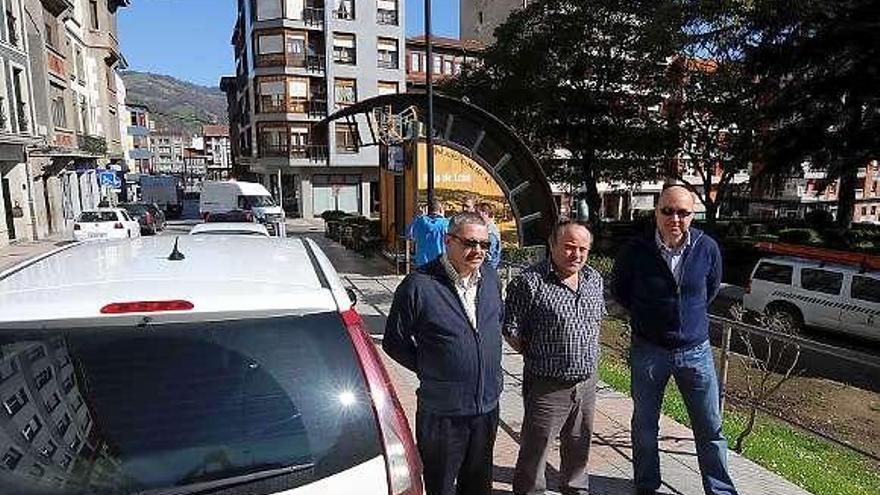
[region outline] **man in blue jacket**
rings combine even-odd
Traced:
[[[449,220],[443,216],[444,212],[442,205],[439,200],[435,199],[428,207],[428,214],[416,217],[408,229],[408,235],[415,244],[415,251],[414,263],[417,269],[440,257],[444,253],[446,232],[448,228]]]
[[[612,287],[615,298],[629,312],[632,331],[630,361],[634,409],[631,426],[633,449],[634,479],[637,495],[655,494],[661,483],[658,447],[659,415],[665,387],[671,375],[683,396],[691,421],[705,494],[737,494],[727,468],[727,443],[722,432],[718,385],[709,338],[708,306],[720,290],[722,260],[717,243],[699,230],[690,227],[694,212],[694,196],[684,186],[676,185],[663,189],[656,210],[656,230],[633,239],[620,253],[615,264]]]
[[[498,404],[502,386],[501,367],[501,330],[503,315],[500,284],[495,270],[482,265],[490,245],[486,224],[477,213],[464,212],[452,218],[445,240],[446,253],[406,277],[396,291],[384,333],[383,348],[391,358],[417,374],[420,384],[417,394],[416,439],[423,464],[425,488],[428,495],[490,495],[492,482],[492,459],[498,421]]]

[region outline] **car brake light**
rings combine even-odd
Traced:
[[[151,213],[150,212],[146,212],[145,215],[146,223],[151,224],[153,223],[153,218]]]
[[[749,294],[751,293],[751,289],[752,283],[751,278],[747,283],[745,289],[745,294]]]
[[[423,495],[421,479],[421,466],[418,454],[404,413],[379,355],[369,336],[362,318],[354,309],[342,312],[342,318],[353,344],[368,385],[382,438],[388,475],[389,495]]]
[[[75,223],[73,228],[76,232],[76,230],[81,230],[81,225],[77,223]]]
[[[116,229],[120,229],[124,228],[123,224],[120,222],[118,222],[114,224],[114,228]]]
[[[101,308],[100,313],[105,314],[145,313],[146,312],[173,311],[180,311],[191,310],[195,307],[191,302],[183,300],[168,300],[166,301],[141,301],[114,303],[108,304]]]

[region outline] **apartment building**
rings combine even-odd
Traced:
[[[206,157],[206,180],[226,180],[230,178],[232,169],[230,135],[228,126],[218,125],[205,125],[202,129],[202,138],[204,145],[204,153]]]
[[[67,232],[76,216],[84,209],[94,207],[100,200],[101,192],[97,184],[97,168],[108,168],[124,173],[124,118],[118,110],[124,98],[124,86],[116,71],[124,65],[116,35],[116,10],[128,4],[128,0],[4,0],[0,12],[0,57],[3,69],[0,73],[0,171],[3,181],[0,205],[0,246],[12,242]]]
[[[481,42],[472,40],[460,40],[451,38],[432,36],[433,78],[435,85],[458,75],[464,65],[479,63],[481,53],[485,47]],[[407,89],[422,89],[426,88],[427,64],[427,49],[426,36],[408,37],[406,41],[406,67]]]
[[[319,130],[312,125],[340,108],[383,93],[403,91],[405,87],[404,52],[404,0],[239,0],[237,21],[232,38],[237,72],[234,83],[228,78],[220,81],[235,109],[230,112],[231,127],[237,131],[234,162],[260,179],[275,195],[288,213],[309,218],[328,210],[342,210],[370,216],[378,190],[378,149],[360,147],[359,136],[369,134],[368,122],[361,120],[337,122]]]
[[[126,129],[128,154],[126,160],[128,172],[143,174],[148,174],[153,171],[152,138],[152,131],[154,124],[150,119],[150,110],[146,105],[134,103],[126,103],[126,110],[129,116]]]
[[[184,149],[191,146],[191,137],[162,131],[153,132],[150,140],[153,164],[152,171],[161,174],[182,174],[184,171]]]

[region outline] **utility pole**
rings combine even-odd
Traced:
[[[432,208],[434,200],[434,156],[433,147],[434,143],[433,128],[433,58],[431,24],[431,0],[425,0],[425,29],[427,62],[426,66],[427,104],[426,147],[427,159],[426,163],[427,167],[426,171],[427,175],[427,198],[429,213],[433,213]]]

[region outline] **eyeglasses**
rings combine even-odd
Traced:
[[[479,247],[484,251],[488,251],[491,245],[490,241],[481,241],[474,239],[466,239],[459,236],[452,234],[448,234],[455,239],[464,246],[469,249],[475,249]]]
[[[693,212],[688,210],[682,209],[676,209],[668,207],[660,208],[660,213],[665,216],[671,216],[676,215],[680,218],[687,218],[693,214]]]

